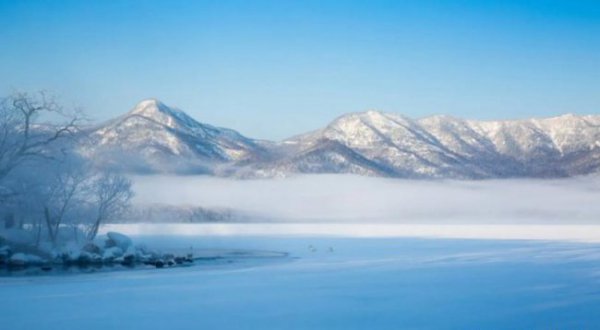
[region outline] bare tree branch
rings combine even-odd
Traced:
[[[25,161],[34,158],[42,158],[47,159],[52,157],[50,147],[63,138],[72,137],[79,131],[79,127],[84,118],[78,110],[69,113],[63,110],[53,98],[43,91],[34,96],[30,96],[25,93],[15,93],[5,98],[0,101],[0,157],[0,180],[11,172]],[[42,124],[38,122],[39,118],[44,115],[55,117],[53,122]]]

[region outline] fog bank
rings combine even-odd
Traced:
[[[529,240],[562,241],[589,243],[600,243],[600,225],[562,225],[532,224],[486,224],[480,225],[476,224],[450,225],[378,223],[373,224],[339,223],[270,223],[266,224],[254,223],[207,223],[203,224],[107,224],[102,229],[102,233],[113,231],[136,236],[152,236],[162,235],[182,237],[187,236],[218,237],[222,236],[253,237],[265,236],[270,237],[288,237],[293,236],[316,237],[375,238],[427,238],[495,240]]]
[[[472,181],[422,181],[376,178],[345,175],[310,175],[282,179],[260,180],[239,180],[199,176],[144,176],[134,177],[135,203],[139,205],[147,204],[190,205],[211,208],[229,208],[257,215],[263,219],[275,221],[311,221],[326,222],[337,221],[415,223],[564,223],[580,224],[600,223],[600,179],[596,177],[584,177],[555,180],[531,180],[527,179]]]

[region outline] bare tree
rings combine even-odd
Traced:
[[[81,230],[85,231],[85,238],[92,239],[96,236],[103,221],[117,215],[127,207],[132,196],[131,182],[124,177],[114,173],[105,173],[93,166],[89,160],[79,154],[82,140],[74,137],[85,137],[85,132],[78,128],[82,118],[79,111],[67,112],[51,97],[42,92],[33,96],[23,93],[16,93],[0,100],[0,215],[14,223],[15,214],[29,221],[29,228],[37,231],[36,246],[43,236],[56,247],[62,228],[69,226],[74,229],[75,237],[69,235],[68,240],[77,239],[77,232]]]
[[[77,228],[85,231],[87,239],[91,240],[96,236],[101,225],[106,219],[117,216],[126,209],[133,194],[131,188],[131,181],[117,173],[103,172],[91,166],[90,162],[76,155],[71,155],[45,171],[50,178],[43,182],[42,205],[44,222],[46,226],[49,240],[56,245],[60,226],[73,226],[77,234]]]
[[[116,217],[128,207],[130,199],[134,196],[131,189],[131,181],[120,175],[112,173],[107,173],[99,176],[93,185],[93,191],[95,200],[94,203],[97,209],[95,220],[89,231],[88,239],[92,240],[97,234],[100,226],[102,222],[112,217]]]
[[[32,218],[32,211],[22,206],[40,200],[40,188],[58,187],[45,180],[48,164],[62,160],[67,143],[79,130],[78,126],[83,117],[79,110],[67,111],[60,106],[52,96],[44,92],[40,92],[32,95],[18,92],[0,99],[0,205],[6,219],[15,219],[15,213]],[[45,213],[48,221],[52,222],[49,208]],[[48,230],[50,235],[54,236],[54,232],[49,225]]]
[[[78,126],[82,119],[80,111],[65,111],[53,98],[44,92],[40,92],[34,96],[24,93],[15,93],[7,97],[0,99],[0,182],[17,167],[29,159],[53,157],[52,152],[53,144],[66,137],[71,136],[78,131]],[[41,119],[45,116],[50,122],[42,123]]]
[[[51,178],[45,182],[42,205],[44,218],[49,238],[52,243],[56,245],[60,227],[66,222],[77,223],[83,220],[78,217],[85,217],[85,211],[91,202],[89,197],[92,187],[92,178],[93,174],[85,162],[78,159],[74,159],[70,158],[62,161],[50,172]]]

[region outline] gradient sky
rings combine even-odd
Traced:
[[[375,109],[418,117],[436,114],[445,114],[476,119],[501,119],[556,115],[563,113],[600,114],[600,1],[484,1],[307,1],[100,1],[0,1],[0,93],[4,95],[16,89],[30,91],[45,89],[56,92],[66,105],[82,105],[93,118],[103,120],[127,111],[142,99],[153,97],[184,110],[200,121],[232,128],[252,137],[277,139],[321,127],[343,113]]]

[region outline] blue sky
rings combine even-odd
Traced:
[[[459,1],[226,1],[34,1],[0,1],[0,93],[6,94],[15,89],[32,91],[46,89],[56,92],[66,105],[81,104],[96,120],[106,119],[127,111],[141,99],[153,97],[185,110],[200,121],[233,128],[252,137],[278,139],[320,127],[343,113],[375,109],[418,117],[441,113],[476,119],[502,119],[554,115],[568,112],[584,114],[600,113],[600,1]]]

